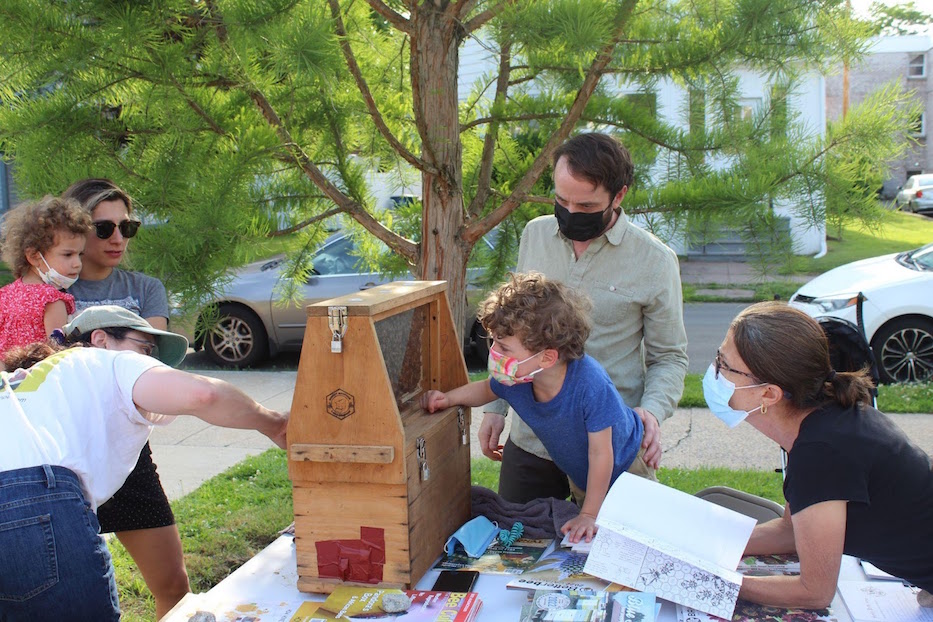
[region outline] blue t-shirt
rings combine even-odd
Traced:
[[[490,377],[490,389],[498,396],[506,400],[542,442],[556,465],[582,490],[586,491],[588,468],[588,434],[612,427],[613,466],[611,482],[630,467],[638,453],[643,435],[643,425],[638,415],[624,403],[607,373],[597,361],[587,354],[583,358],[569,362],[563,384],[559,392],[552,400],[542,403],[535,400],[531,382],[507,387]]]

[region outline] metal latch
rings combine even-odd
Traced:
[[[423,437],[418,437],[416,440],[416,454],[420,469],[421,481],[427,481],[430,476],[430,471],[427,463],[426,452],[426,445]]]
[[[345,334],[347,323],[347,306],[328,306],[328,326],[332,333],[331,350],[332,353],[342,353],[342,340]]]
[[[461,434],[461,445],[468,445],[468,438],[466,428],[464,411],[462,407],[458,407],[457,416],[458,420],[458,424],[459,430]]]

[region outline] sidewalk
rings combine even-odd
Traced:
[[[162,483],[170,499],[176,499],[196,489],[204,481],[218,474],[249,456],[256,455],[274,446],[265,436],[253,431],[233,430],[211,426],[194,417],[182,417],[170,425],[155,429],[151,437],[151,445]],[[778,446],[745,423],[731,431],[706,409],[678,409],[674,416],[662,424],[662,467],[725,467],[735,469],[772,469],[781,466]],[[290,409],[297,371],[201,371],[195,372],[231,382],[268,407],[275,409]],[[890,416],[927,453],[933,454],[933,414],[904,414]],[[481,409],[473,409],[471,448],[474,457],[483,457],[476,439],[482,416]],[[508,426],[501,441],[507,438]]]

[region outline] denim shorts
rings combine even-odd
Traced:
[[[0,472],[0,615],[1,622],[26,620],[119,620],[120,613],[110,554],[99,532],[99,523],[86,500],[77,476],[67,468],[45,465]]]

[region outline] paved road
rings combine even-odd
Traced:
[[[688,369],[690,373],[705,373],[709,364],[714,358],[717,350],[733,318],[743,309],[747,307],[749,303],[689,303],[684,306],[684,320],[688,338],[688,354],[689,360]]]
[[[689,373],[704,373],[709,364],[713,359],[731,321],[748,303],[690,303],[685,305],[684,316],[688,339]],[[257,366],[256,369],[262,371],[297,370],[299,354],[294,352],[281,354]],[[212,363],[203,351],[196,353],[190,350],[181,368],[188,369],[221,369]],[[467,365],[472,370],[479,370],[485,368],[486,362],[479,360],[472,356],[467,356]]]

